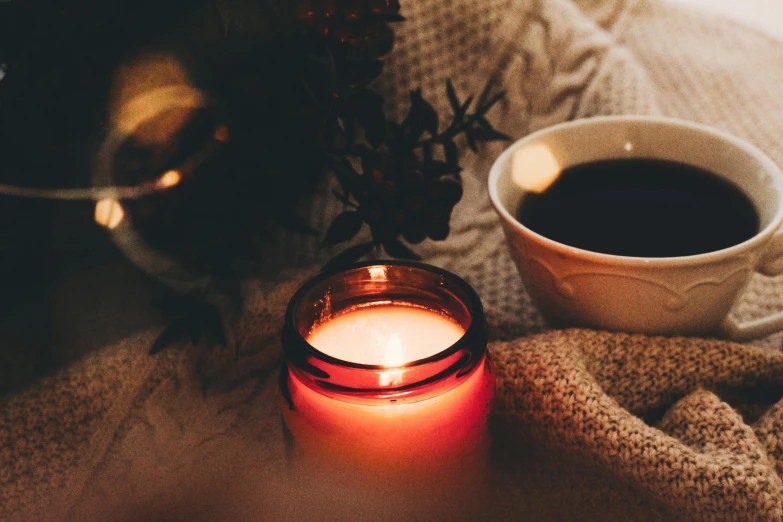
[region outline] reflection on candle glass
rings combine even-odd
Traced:
[[[389,368],[395,368],[400,366],[407,362],[404,353],[403,345],[398,334],[394,333],[389,336],[382,365]],[[394,386],[401,384],[405,369],[399,369],[397,370],[383,370],[379,371],[379,386],[384,387]]]

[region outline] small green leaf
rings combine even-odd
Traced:
[[[349,85],[359,85],[363,86],[368,84],[380,76],[383,70],[384,62],[380,60],[375,60],[367,62],[358,62],[352,63],[352,66],[346,69],[345,73],[346,81]]]
[[[307,59],[324,67],[329,67],[329,60],[328,56],[322,55],[317,55],[313,53],[308,53],[306,56]]]
[[[213,306],[206,306],[201,313],[201,320],[203,332],[204,335],[208,341],[218,344],[220,346],[226,346],[227,340],[225,329],[221,315],[218,309]]]
[[[453,140],[446,140],[443,144],[444,151],[446,162],[451,165],[457,166],[459,160],[457,147]]]
[[[385,137],[386,131],[386,118],[383,107],[384,99],[381,95],[369,89],[361,89],[352,96],[350,102],[350,106],[356,120],[361,124],[364,129],[366,139],[374,148],[378,148],[382,143]]]
[[[351,147],[354,143],[355,139],[356,127],[355,122],[353,117],[339,117],[335,119],[333,127],[334,133],[332,137],[332,142],[335,149],[339,151],[342,151]]]
[[[425,162],[433,161],[433,145],[432,141],[425,141],[422,145],[422,155]]]
[[[438,132],[439,122],[438,114],[433,107],[427,100],[420,98],[421,107],[420,122],[422,127],[429,132],[431,136],[436,136]]]
[[[383,247],[387,254],[395,258],[413,260],[419,260],[422,258],[398,239],[394,239],[392,240],[383,241]]]
[[[466,129],[465,136],[468,146],[473,152],[477,152],[478,149],[476,141],[473,135],[474,129]]]
[[[503,99],[504,99],[506,94],[505,91],[500,91],[502,92],[497,93],[488,101],[484,103],[479,102],[477,111],[478,115],[483,116],[496,104]]]
[[[154,342],[149,352],[149,355],[155,355],[183,338],[187,332],[188,326],[187,315],[171,321],[164,329]]]
[[[461,104],[457,96],[451,79],[447,79],[447,96],[452,109],[455,115],[460,110]]]
[[[291,210],[282,212],[275,217],[278,223],[292,231],[306,235],[313,236],[317,236],[319,232],[306,223],[302,217]]]
[[[425,176],[432,178],[436,178],[448,175],[456,174],[460,173],[462,169],[458,165],[437,160],[434,160],[423,163],[421,169]]]
[[[369,59],[378,59],[387,54],[392,50],[394,43],[394,32],[391,27],[382,23],[375,26],[372,38],[364,39],[363,45],[355,47],[347,44],[344,45],[345,57],[349,62],[360,62]]]
[[[356,245],[349,248],[334,257],[324,265],[323,272],[330,272],[341,269],[350,264],[357,261],[363,256],[370,252],[376,245],[372,242],[367,242]]]
[[[170,317],[183,315],[186,311],[192,307],[194,300],[192,296],[172,293],[171,294],[159,297],[152,300],[151,304],[162,311],[166,315]]]
[[[349,240],[355,236],[359,231],[363,223],[359,212],[355,211],[346,211],[336,217],[328,230],[322,242],[322,246],[330,246],[345,241]]]
[[[495,84],[495,82],[491,79],[487,81],[478,99],[477,103],[479,107],[483,107],[491,91]]]
[[[365,153],[361,157],[361,166],[363,175],[369,174],[372,170],[381,167],[381,159],[380,155],[377,151],[373,150],[367,149]]]
[[[194,314],[187,318],[187,333],[189,338],[191,342],[194,346],[198,345],[202,337],[202,331],[201,314]]]
[[[394,141],[400,137],[402,133],[402,129],[400,125],[392,121],[388,122],[388,131],[390,140]]]
[[[490,126],[482,126],[484,127],[479,127],[473,130],[470,134],[476,141],[486,142],[495,141],[511,141],[512,138],[498,131]]]
[[[368,154],[372,152],[370,148],[365,144],[359,143],[352,146],[346,153],[347,156],[356,157],[363,157]]]
[[[425,110],[424,105],[424,101],[421,92],[421,88],[410,92],[411,105],[408,114],[402,123],[402,127],[408,135],[411,143],[416,143],[421,135],[425,130],[423,114]]]
[[[458,105],[454,111],[453,119],[448,129],[444,133],[444,135],[453,136],[461,131],[465,123],[465,117],[470,106],[473,100],[473,96],[470,96],[465,102],[460,105]]]
[[[330,156],[330,161],[329,165],[334,173],[339,183],[341,188],[345,194],[357,192],[359,181],[359,175],[355,170],[350,161],[344,156]],[[352,150],[356,149],[358,147],[354,146]]]
[[[346,194],[342,193],[335,189],[333,189],[333,195],[341,202],[345,205],[348,206],[354,207],[355,205]]]
[[[402,22],[406,21],[406,18],[398,13],[394,13],[390,14],[377,15],[376,19],[380,21],[391,23],[395,23]]]
[[[212,277],[211,285],[214,292],[227,297],[231,303],[235,311],[241,312],[243,307],[243,301],[241,287],[241,283],[239,275],[229,270],[227,270]]]
[[[469,96],[462,105],[459,109],[458,113],[459,119],[462,119],[467,113],[473,101],[473,96]]]

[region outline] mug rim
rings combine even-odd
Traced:
[[[578,255],[582,258],[596,262],[607,262],[617,265],[655,267],[692,265],[717,261],[729,256],[751,250],[779,230],[783,221],[783,172],[769,156],[750,142],[727,132],[707,125],[683,119],[660,116],[628,115],[614,115],[583,118],[560,123],[540,129],[517,140],[505,149],[492,165],[488,180],[488,186],[490,199],[495,209],[507,223],[519,232],[530,237],[550,249],[568,255]],[[587,127],[602,123],[630,123],[674,126],[700,132],[728,142],[733,146],[753,156],[767,172],[777,179],[774,186],[780,196],[780,202],[770,223],[752,237],[742,242],[723,249],[696,255],[668,257],[640,257],[601,253],[576,247],[547,238],[522,224],[510,213],[500,201],[497,186],[505,165],[509,163],[512,153],[525,144],[550,134],[574,127]]]

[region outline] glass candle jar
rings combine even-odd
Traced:
[[[284,425],[291,439],[291,462],[304,473],[322,472],[341,477],[346,484],[361,484],[363,491],[393,491],[398,498],[452,506],[486,479],[489,447],[488,421],[494,390],[494,378],[486,350],[488,334],[481,301],[475,291],[462,279],[438,268],[411,262],[387,262],[357,265],[342,272],[321,275],[309,281],[293,297],[286,314],[283,343],[286,362],[281,374]]]

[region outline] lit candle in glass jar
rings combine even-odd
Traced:
[[[361,265],[336,274],[319,276],[306,284],[293,298],[287,312],[283,343],[287,361],[280,378],[284,398],[283,421],[293,440],[293,461],[308,468],[341,474],[370,489],[393,490],[403,496],[426,496],[431,499],[461,497],[485,479],[489,445],[487,425],[494,389],[494,378],[486,355],[487,329],[480,300],[472,288],[456,276],[433,267],[414,263],[389,262],[382,264]]]

